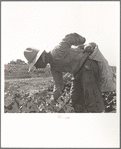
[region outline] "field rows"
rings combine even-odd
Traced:
[[[7,113],[59,113],[57,112],[66,113],[74,113],[74,109],[73,109],[71,104],[72,102],[70,98],[70,93],[69,95],[71,84],[71,77],[69,76],[68,78],[68,76],[64,78],[65,89],[62,95],[57,101],[58,102],[51,102],[51,97],[53,89],[53,85],[52,77],[34,78],[25,79],[5,80],[4,93],[4,112]],[[106,94],[103,95],[105,100],[104,99],[106,110],[106,112],[116,112],[116,95],[111,93]]]

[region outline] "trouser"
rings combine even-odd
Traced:
[[[75,112],[79,113],[83,112],[82,113],[86,112],[86,113],[90,112],[94,112],[99,113],[103,111],[104,111],[104,105],[103,100],[100,89],[99,84],[98,66],[97,65],[95,61],[91,60],[88,59],[84,64],[80,70],[77,74],[76,77],[74,74],[74,78],[71,89],[71,93],[72,105],[75,110]]]

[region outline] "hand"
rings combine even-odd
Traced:
[[[93,53],[94,49],[93,48],[90,44],[87,44],[84,48],[84,52],[83,53],[87,52],[89,55]]]
[[[96,46],[96,43],[92,42],[88,43],[93,47],[94,50]]]

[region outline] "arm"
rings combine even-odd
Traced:
[[[51,71],[53,78],[53,79],[55,83],[53,93],[54,100],[57,100],[60,96],[62,92],[63,88],[63,79],[62,72],[56,71],[52,68],[51,67]]]
[[[73,34],[69,34],[65,36],[59,44],[59,45],[54,48],[51,52],[52,56],[57,59],[61,59],[62,58],[67,54],[70,49],[72,45],[76,45],[74,46],[80,45],[84,43],[85,43],[86,39],[80,35],[76,33],[71,33]]]
[[[73,45],[77,46],[85,43],[86,39],[80,35],[76,33],[72,33],[67,35],[61,40],[63,41],[59,43],[59,45],[65,48],[69,48]]]

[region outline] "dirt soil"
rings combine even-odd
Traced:
[[[51,101],[51,97],[54,83],[53,82],[53,78],[51,77],[36,78],[22,79],[5,80],[4,85],[4,112],[7,113],[75,113],[73,108],[71,104],[72,102],[70,99],[70,93],[69,95],[71,84],[71,78],[70,76],[66,76],[64,80],[65,80],[65,88],[64,92],[61,97],[56,101],[58,102]],[[116,112],[116,94],[114,93],[110,93],[103,95],[105,100],[104,101],[106,109],[105,113],[106,112]]]

